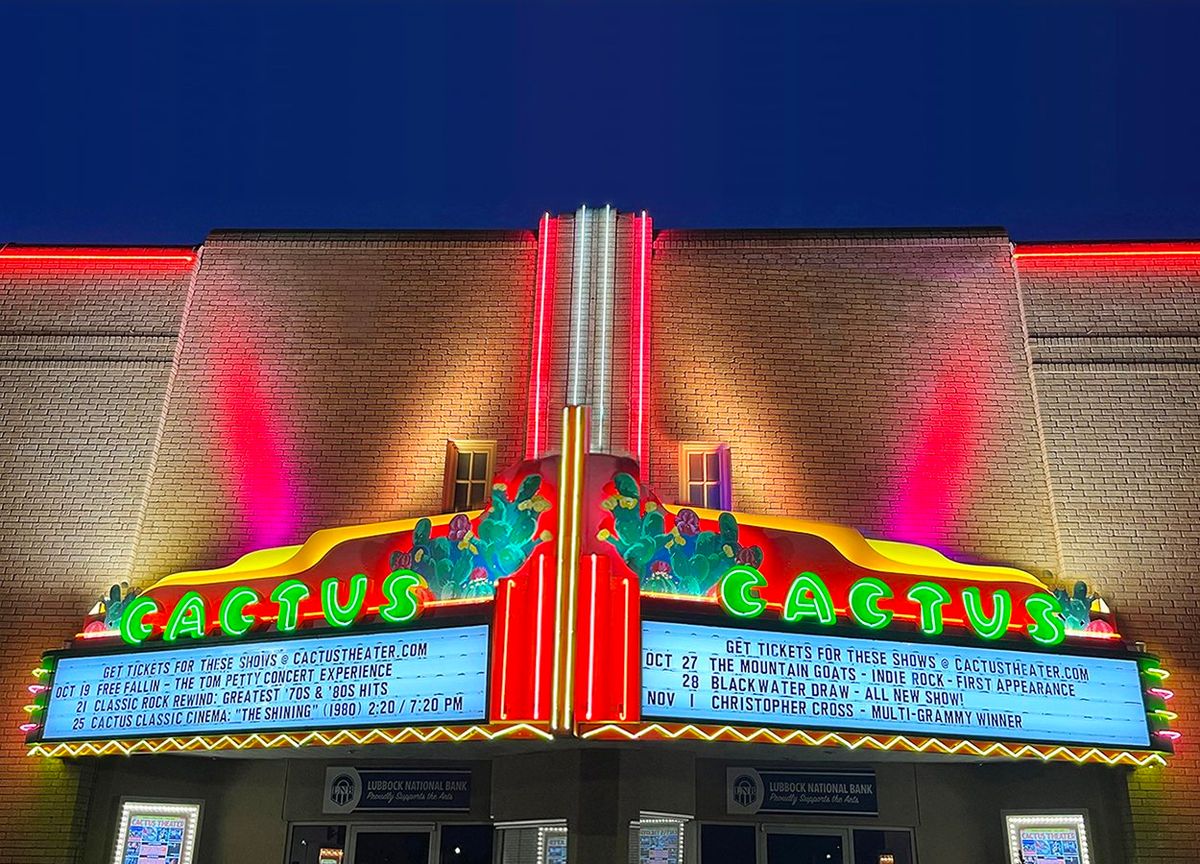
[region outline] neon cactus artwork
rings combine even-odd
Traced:
[[[531,474],[519,482],[515,497],[509,498],[506,483],[493,484],[490,508],[474,528],[467,514],[454,515],[444,537],[431,538],[432,522],[426,518],[418,521],[413,532],[411,549],[393,552],[390,563],[394,570],[411,569],[423,577],[435,597],[441,599],[493,596],[497,580],[513,574],[527,561],[538,543],[553,539],[550,530],[538,530],[539,516],[551,507],[551,501],[538,494],[542,481],[541,475]]]
[[[637,575],[643,592],[700,595],[707,594],[734,565],[742,564],[758,567],[764,558],[761,547],[740,544],[738,523],[733,514],[724,511],[718,518],[718,531],[702,530],[699,515],[686,507],[673,516],[653,498],[643,501],[637,481],[626,472],[614,476],[612,493],[602,501],[601,506],[612,513],[612,530],[602,529],[598,538],[613,546],[626,564]],[[674,521],[667,530],[667,519]]]

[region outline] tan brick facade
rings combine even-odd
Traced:
[[[1200,259],[1164,258],[1020,261],[1019,272],[1026,305],[1034,367],[1066,560],[1063,581],[1086,580],[1110,600],[1127,630],[1160,652],[1172,676],[1167,685],[1178,694],[1172,704],[1185,735],[1168,768],[1140,770],[1130,776],[1130,793],[1139,862],[1184,861],[1192,854],[1200,821],[1200,763],[1194,745],[1200,681],[1200,651],[1195,637],[1200,594],[1193,575],[1200,552],[1200,463]]]
[[[1129,775],[1138,862],[1190,861],[1200,807],[1200,764],[1191,753],[1200,657],[1192,639],[1200,596],[1191,579],[1200,545],[1196,526],[1200,413],[1200,264],[1136,259],[1115,266],[1024,264],[1000,230],[931,232],[667,231],[654,240],[651,481],[664,501],[678,499],[677,444],[701,439],[731,447],[734,510],[844,522],[872,536],[923,541],[953,554],[1088,580],[1112,601],[1128,632],[1162,650],[1185,737],[1169,767]],[[495,438],[500,467],[522,456],[537,244],[532,232],[218,232],[207,239],[195,267],[7,264],[0,271],[0,359],[5,468],[0,479],[0,576],[7,594],[0,612],[0,687],[9,695],[23,690],[40,652],[70,637],[91,602],[114,580],[144,584],[169,571],[220,564],[254,548],[300,541],[319,528],[440,511],[446,438]],[[14,728],[24,718],[14,698],[5,699],[0,791],[0,861],[75,861],[92,765],[27,759]],[[567,296],[571,222],[561,221],[558,291]],[[554,355],[556,401],[566,354]]]
[[[80,615],[113,583],[127,578],[181,313],[195,267],[141,262],[47,262],[0,263],[0,415],[3,426],[0,465],[0,572],[5,595],[0,611],[0,689],[5,694],[0,711],[4,731],[0,740],[0,861],[71,862],[78,855],[93,764],[29,759],[16,727],[28,718],[21,707],[42,650],[59,645],[80,627]]]

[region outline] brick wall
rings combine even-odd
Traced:
[[[5,592],[0,617],[0,773],[0,860],[60,864],[77,859],[93,764],[28,759],[17,726],[26,721],[22,696],[43,650],[59,645],[77,630],[83,614],[110,584],[126,578],[179,320],[193,267],[140,262],[26,262],[0,261],[0,536],[0,581]]]
[[[1178,694],[1170,706],[1181,715],[1175,725],[1185,734],[1167,768],[1133,772],[1129,782],[1138,862],[1189,862],[1200,839],[1200,760],[1195,745],[1200,736],[1200,649],[1195,638],[1200,592],[1194,576],[1200,552],[1200,461],[1200,263],[1193,258],[1136,258],[1124,259],[1019,260],[1037,388],[1049,454],[1053,491],[1061,525],[1066,579],[1085,579],[1110,601],[1126,630],[1159,651],[1173,676],[1166,685]]]
[[[447,438],[496,438],[500,467],[522,458],[536,243],[531,232],[301,233],[221,232],[210,236],[183,327],[182,343],[135,560],[135,579],[141,583],[175,570],[220,565],[252,549],[300,542],[316,529],[440,512]]]
[[[953,554],[1058,569],[1045,470],[1038,436],[1018,299],[1007,238],[1000,232],[921,233],[684,232],[667,230],[655,239],[653,485],[667,501],[678,498],[677,442],[696,439],[725,442],[732,448],[733,508],[746,512],[786,514],[852,525],[870,535],[930,543]]]

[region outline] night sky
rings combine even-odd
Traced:
[[[650,210],[657,227],[817,227],[1003,225],[1018,240],[1179,238],[1200,236],[1200,3],[1014,2],[651,3],[322,3],[26,2],[0,6],[0,73],[5,107],[0,122],[0,242],[197,243],[214,227],[534,227],[542,210],[569,210],[584,202]]]

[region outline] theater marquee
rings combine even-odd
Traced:
[[[566,409],[562,454],[527,461],[497,475],[484,511],[319,531],[302,546],[256,551],[221,569],[168,575],[143,593],[112,593],[66,649],[47,652],[35,673],[24,731],[32,754],[51,756],[568,736],[617,740],[720,740],[1131,764],[1162,763],[1176,737],[1160,664],[1120,636],[1113,617],[1017,568],[959,564],[928,548],[864,538],[852,528],[665,505],[639,483],[636,461],[587,452],[585,409]]]

